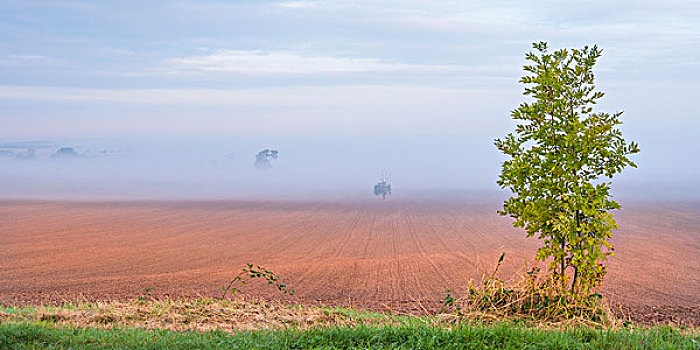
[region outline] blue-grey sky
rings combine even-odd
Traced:
[[[508,114],[523,98],[518,79],[531,42],[547,40],[552,48],[578,48],[595,43],[605,51],[596,68],[597,86],[607,94],[598,109],[609,112],[624,110],[624,134],[640,143],[643,153],[636,157],[641,169],[623,175],[629,184],[695,184],[700,171],[694,156],[699,152],[700,124],[696,99],[700,88],[700,1],[416,1],[412,0],[268,1],[66,1],[0,0],[0,141],[13,142],[30,140],[107,148],[118,140],[99,144],[99,140],[166,138],[186,140],[246,138],[250,149],[271,144],[308,145],[298,152],[327,148],[346,153],[369,143],[405,160],[393,168],[409,170],[428,164],[467,161],[476,166],[437,169],[425,179],[462,177],[489,183],[477,187],[492,188],[500,158],[492,149],[491,140],[510,131],[513,124]],[[401,149],[415,149],[417,144],[432,151],[412,157]],[[5,173],[17,165],[4,163]],[[358,153],[348,159],[365,159]],[[236,151],[221,149],[221,155]],[[202,158],[216,158],[214,152]]]

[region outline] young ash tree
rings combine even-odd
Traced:
[[[518,122],[515,131],[495,141],[496,147],[510,158],[503,162],[498,184],[513,193],[498,213],[515,219],[513,226],[524,228],[528,237],[537,236],[543,243],[537,253],[537,260],[549,262],[549,270],[564,292],[567,288],[573,296],[587,296],[600,284],[606,271],[603,262],[610,256],[614,255],[611,243],[612,231],[618,227],[610,211],[621,208],[610,196],[611,178],[628,166],[637,167],[627,156],[639,152],[638,144],[626,142],[617,126],[621,124],[622,111],[612,114],[593,111],[593,106],[605,93],[595,90],[593,68],[601,53],[597,46],[571,50],[561,49],[550,53],[545,42],[532,44],[536,52],[526,53],[525,75],[519,81],[525,85],[524,95],[532,97],[530,102],[520,104],[510,115]]]

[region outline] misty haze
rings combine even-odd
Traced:
[[[127,348],[215,348],[219,346],[266,348],[369,348],[465,346],[474,324],[485,323],[482,332],[493,332],[492,323],[503,324],[516,343],[475,339],[487,347],[561,347],[559,340],[576,348],[697,347],[700,320],[700,125],[696,97],[700,88],[700,4],[691,1],[523,2],[503,1],[232,1],[95,2],[67,1],[7,1],[0,3],[0,347],[45,346],[80,348],[93,344]],[[144,328],[173,330],[172,339],[144,333]],[[521,327],[551,338],[536,342],[519,332]],[[330,341],[308,329],[340,334]],[[134,328],[134,333],[121,337],[118,330]]]

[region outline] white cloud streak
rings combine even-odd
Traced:
[[[487,96],[498,96],[499,91],[493,90],[488,91],[484,90],[410,86],[385,86],[367,85],[322,87],[308,86],[231,89],[86,89],[72,88],[9,86],[0,86],[0,99],[53,102],[101,102],[155,104],[171,105],[242,106],[258,105],[268,107],[308,107],[373,106],[378,107],[396,105],[413,105],[434,106],[463,105],[469,101],[476,102]]]
[[[285,2],[281,2],[277,3],[277,6],[284,7],[284,8],[301,9],[315,9],[320,8],[320,4],[318,2],[312,1],[283,1]]]
[[[303,86],[215,90],[211,89],[141,89],[135,90],[0,86],[0,103],[5,99],[28,106],[42,106],[39,111],[24,110],[25,118],[17,118],[6,112],[0,112],[0,120],[3,124],[0,137],[13,137],[43,134],[79,135],[89,133],[96,135],[109,135],[150,133],[213,134],[250,135],[262,132],[266,135],[314,135],[437,134],[463,133],[489,129],[508,122],[507,118],[494,118],[494,115],[507,115],[509,109],[517,100],[519,94],[493,90],[473,90],[416,86],[379,86],[364,85],[323,87]],[[85,109],[102,111],[93,115],[78,112]],[[54,113],[47,114],[43,111],[51,105]],[[510,94],[513,101],[504,104]],[[36,128],[37,124],[43,125],[40,131]]]
[[[399,62],[388,62],[373,58],[338,57],[327,55],[306,55],[290,51],[256,51],[234,50],[223,50],[212,54],[171,59],[165,62],[166,67],[159,70],[166,73],[219,72],[257,74],[305,74],[330,73],[394,72],[437,72],[470,71],[474,68],[455,65],[444,65],[414,64]]]
[[[47,56],[35,55],[8,55],[6,56],[0,56],[0,65],[11,65],[18,64],[35,63],[39,61],[43,61],[47,60]]]

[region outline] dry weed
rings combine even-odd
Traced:
[[[372,317],[351,313],[346,310],[318,307],[303,307],[259,300],[252,301],[241,298],[233,300],[216,300],[202,298],[191,300],[175,300],[137,299],[125,301],[95,302],[74,303],[67,307],[40,306],[28,312],[0,312],[0,322],[48,322],[63,325],[104,328],[119,327],[133,327],[149,329],[165,329],[177,331],[190,330],[204,331],[216,329],[231,332],[246,330],[292,328],[300,329],[365,324],[393,324],[395,318],[388,315],[374,314]]]
[[[457,323],[467,323],[523,322],[548,328],[561,328],[571,326],[583,326],[601,328],[616,328],[623,325],[600,294],[594,294],[584,297],[577,296],[561,289],[560,284],[555,282],[551,276],[542,277],[539,267],[535,266],[525,273],[517,275],[511,281],[505,281],[495,276],[503,259],[502,254],[492,274],[483,276],[481,283],[470,281],[466,287],[462,296],[455,296],[452,291],[448,291],[444,303],[442,318]]]

